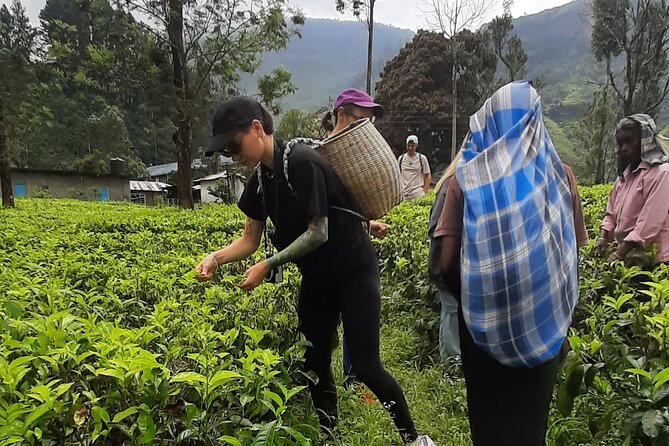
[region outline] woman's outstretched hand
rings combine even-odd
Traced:
[[[270,270],[269,264],[265,259],[250,268],[244,273],[246,280],[240,285],[237,286],[244,291],[249,292],[251,291],[261,284],[262,284]]]

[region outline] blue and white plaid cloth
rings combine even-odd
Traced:
[[[543,122],[540,96],[528,81],[510,83],[498,90],[470,120],[470,136],[456,172],[458,182],[464,194],[464,215],[461,259],[462,303],[465,322],[477,345],[501,363],[512,367],[534,367],[554,358],[559,352],[571,322],[572,312],[578,300],[577,249],[574,224],[572,199],[566,173]]]

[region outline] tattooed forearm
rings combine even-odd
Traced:
[[[243,235],[234,241],[227,247],[211,254],[215,258],[216,262],[219,266],[228,263],[248,258],[251,255],[256,251],[260,243],[263,227],[263,222],[257,221],[247,218]]]
[[[267,259],[270,267],[274,267],[294,261],[313,251],[328,241],[328,221],[327,217],[321,217],[310,223],[307,230],[286,248],[275,255]]]
[[[262,229],[258,223],[258,222],[252,219],[247,217],[244,230],[244,236],[249,237],[254,237],[254,235],[260,235],[260,230],[263,230]]]

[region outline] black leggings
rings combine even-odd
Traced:
[[[533,368],[516,368],[503,365],[483,351],[474,341],[464,321],[461,306],[459,312],[461,355],[467,391],[468,410],[473,446],[544,446],[550,405],[560,361],[557,357]]]
[[[300,329],[311,344],[305,354],[307,370],[316,373],[317,381],[310,383],[310,392],[322,426],[331,430],[337,423],[337,400],[336,387],[331,368],[331,353],[337,342],[337,328],[341,317],[343,324],[349,355],[357,377],[374,393],[388,411],[405,441],[415,440],[417,435],[403,391],[397,382],[382,366],[379,353],[380,307],[380,287],[378,266],[375,260],[332,282],[303,277],[298,306]]]

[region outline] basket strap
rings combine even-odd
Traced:
[[[286,144],[286,148],[283,155],[283,168],[285,177],[291,193],[294,192],[288,176],[288,159],[293,147],[297,144],[305,144],[315,149],[323,145],[323,141],[316,140],[309,138],[294,138]],[[362,222],[366,224],[368,234],[371,238],[371,228],[370,219],[357,212],[346,208],[334,206],[329,206],[331,209],[347,213],[356,217]]]
[[[329,206],[331,209],[347,213],[352,215],[356,217],[363,222],[368,222],[371,220],[370,219],[357,212],[353,211],[353,210],[341,207],[333,206]]]
[[[293,188],[288,175],[288,159],[291,152],[293,148],[296,144],[304,144],[310,146],[314,149],[321,146],[323,142],[309,138],[294,138],[286,144],[286,149],[284,150],[282,163],[283,165],[284,175],[290,191],[293,193]]]
[[[336,210],[338,211],[347,213],[354,216],[360,220],[360,221],[366,225],[368,235],[371,237],[371,228],[370,219],[357,212],[353,211],[353,210],[341,207],[333,206],[329,206],[330,209]]]

